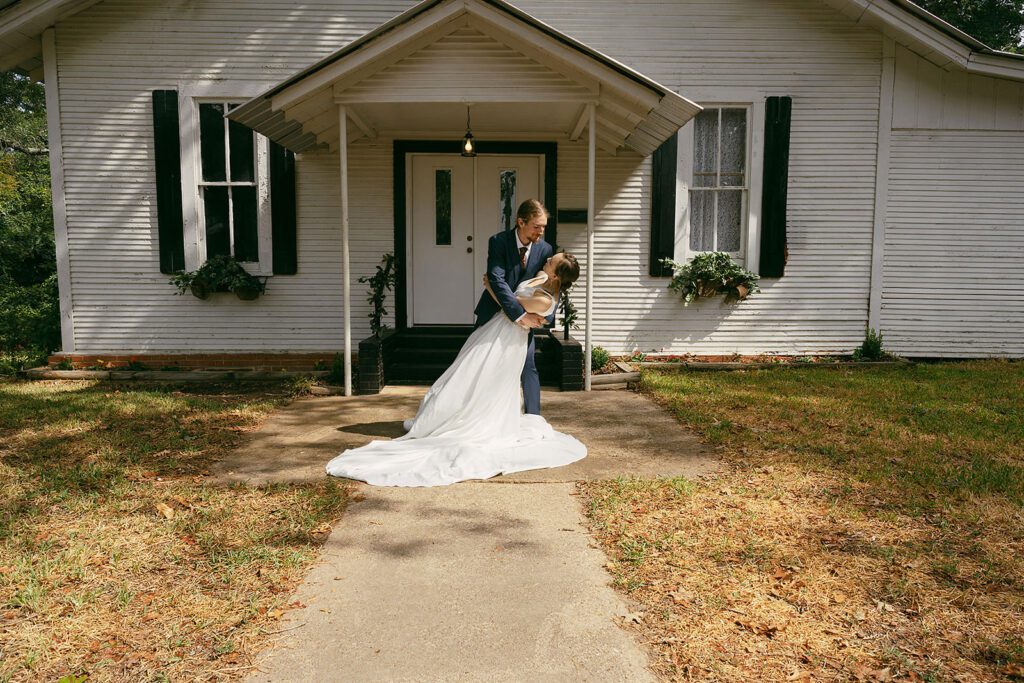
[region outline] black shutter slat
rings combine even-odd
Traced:
[[[272,229],[273,273],[285,275],[297,274],[297,252],[295,178],[295,164],[294,153],[271,140],[269,146]]]
[[[678,132],[656,149],[652,157],[652,197],[649,264],[649,275],[659,277],[672,275],[672,270],[659,262],[664,258],[674,258],[676,186]]]
[[[768,97],[766,101],[765,140],[763,178],[759,275],[763,277],[779,277],[783,275],[787,259],[786,213],[792,98],[785,97]]]
[[[162,273],[169,274],[181,271],[185,269],[183,212],[182,205],[179,123],[177,91],[173,90],[154,90],[152,93],[157,206],[157,217],[160,269]]]

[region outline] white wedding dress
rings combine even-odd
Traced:
[[[326,467],[327,474],[384,486],[439,486],[470,479],[485,479],[501,474],[566,465],[586,457],[587,447],[571,436],[555,431],[542,416],[522,414],[520,378],[526,357],[529,333],[500,311],[470,335],[453,363],[433,385],[422,400],[415,418],[405,421],[406,434],[390,441],[374,441],[362,447],[347,450],[331,460]],[[545,280],[530,280],[520,285],[515,292],[517,296],[533,296]],[[557,302],[553,301],[545,316],[553,312]]]

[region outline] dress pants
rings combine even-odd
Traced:
[[[521,377],[524,399],[524,412],[528,414],[540,415],[540,387],[539,376],[535,364],[535,345],[534,330],[530,329],[526,359]]]

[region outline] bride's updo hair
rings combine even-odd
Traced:
[[[580,268],[575,256],[565,252],[559,252],[563,257],[562,261],[555,267],[555,275],[559,282],[559,287],[563,289],[572,285],[578,278],[580,274]]]
[[[519,205],[517,213],[517,219],[522,219],[524,223],[528,223],[532,219],[539,216],[548,217],[550,214],[539,200],[531,198],[524,201]]]

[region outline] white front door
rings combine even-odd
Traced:
[[[541,180],[541,157],[536,155],[480,155],[472,159],[454,155],[414,155],[411,160],[409,225],[410,271],[408,281],[409,325],[447,324],[473,324],[473,309],[482,290],[482,278],[486,268],[488,238],[499,231],[515,228],[515,213],[520,202],[531,197],[540,198],[544,195]]]

